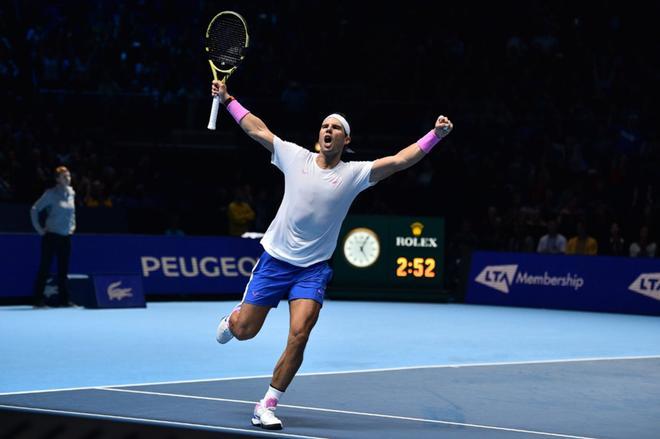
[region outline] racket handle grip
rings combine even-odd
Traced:
[[[216,122],[220,104],[220,97],[218,96],[214,96],[212,106],[211,112],[208,125],[207,128],[210,130],[215,130],[216,128]]]

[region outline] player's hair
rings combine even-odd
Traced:
[[[55,177],[60,177],[58,176],[64,173],[69,172],[70,172],[68,168],[65,166],[58,166],[55,170]]]

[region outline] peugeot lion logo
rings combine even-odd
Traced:
[[[634,292],[660,301],[660,273],[642,273],[637,278],[629,287],[629,290]]]
[[[509,294],[509,288],[513,282],[516,273],[518,269],[518,265],[498,265],[496,266],[486,266],[476,278],[475,281],[479,283],[492,288],[503,293]]]
[[[110,284],[107,289],[107,293],[110,300],[121,300],[127,297],[131,297],[133,296],[132,292],[132,288],[119,288],[122,282],[118,281]]]

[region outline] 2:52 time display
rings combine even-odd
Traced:
[[[396,261],[397,264],[396,277],[405,277],[412,276],[418,278],[434,278],[436,275],[435,270],[436,266],[436,262],[435,258],[414,258],[411,260],[405,257],[399,257]]]

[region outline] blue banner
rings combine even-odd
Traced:
[[[93,275],[108,273],[138,274],[142,277],[145,294],[218,294],[242,293],[257,259],[263,250],[258,240],[229,237],[193,237],[126,235],[73,235],[69,273],[77,273]],[[40,256],[40,237],[35,234],[0,234],[0,297],[31,296]],[[54,260],[52,273],[56,268]]]
[[[547,255],[519,253],[473,252],[466,299],[466,303],[610,312],[660,315],[660,260],[616,257],[588,256]]]

